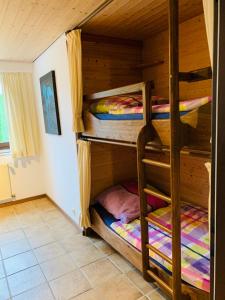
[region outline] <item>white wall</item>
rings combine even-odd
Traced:
[[[16,197],[16,201],[21,199],[43,194],[45,193],[44,183],[42,174],[43,174],[42,164],[41,163],[40,158],[34,158],[36,159],[27,160],[23,162],[19,161],[18,164],[10,164],[10,173],[12,192]],[[4,61],[0,61],[0,72],[32,72],[33,68],[33,63],[10,62]],[[0,156],[0,162],[4,160],[8,161],[7,156],[10,156],[4,152]]]
[[[70,217],[78,223],[80,211],[79,200],[78,176],[77,169],[75,134],[72,131],[72,114],[68,63],[67,59],[66,38],[63,34],[58,40],[45,51],[34,63],[34,78],[37,101],[39,120],[41,131],[42,147],[43,151],[42,156],[44,168],[45,193],[50,196]],[[45,133],[41,99],[40,84],[39,78],[52,70],[55,70],[59,110],[61,124],[62,134],[61,136],[53,135]]]

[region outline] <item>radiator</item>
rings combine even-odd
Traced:
[[[0,165],[0,203],[2,203],[10,201],[12,198],[11,182],[10,177],[9,169],[8,165]]]

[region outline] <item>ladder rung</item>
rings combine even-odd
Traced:
[[[141,160],[143,161],[142,162],[146,164],[148,164],[154,166],[165,168],[170,169],[170,164],[161,162],[159,161],[152,160],[150,159],[145,158]]]
[[[159,277],[152,271],[151,270],[147,270],[147,273],[162,287],[165,291],[171,295],[173,295],[173,291],[171,287],[168,285]]]
[[[159,192],[157,192],[153,190],[150,188],[144,188],[144,192],[150,195],[155,196],[169,203],[171,203],[171,198]]]
[[[147,244],[146,247],[162,258],[172,265],[172,259],[167,256],[159,250],[157,249],[153,246],[149,244]]]
[[[162,231],[166,232],[171,235],[172,235],[172,231],[166,227],[153,220],[149,217],[144,218],[146,219],[146,221],[156,226],[162,230]]]

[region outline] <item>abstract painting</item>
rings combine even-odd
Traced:
[[[54,71],[50,71],[50,72],[40,78],[41,93],[43,110],[45,127],[45,132],[49,134],[61,135],[61,129],[60,122],[58,105],[57,96],[55,73]]]

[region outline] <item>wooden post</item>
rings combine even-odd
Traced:
[[[172,208],[172,262],[173,260],[172,269],[172,280],[173,300],[181,300],[181,244],[180,209],[180,147],[181,149],[180,140],[180,124],[179,101],[179,27],[178,4],[178,0],[169,0],[169,83],[170,115],[171,141],[170,162],[171,166],[170,177]]]
[[[224,185],[225,177],[225,141],[224,126],[225,96],[225,83],[224,85],[225,70],[225,0],[219,0],[214,2],[215,7],[214,38],[214,53],[213,76],[213,105],[212,128],[213,135],[212,136],[212,155],[211,204],[211,225],[216,228],[211,228],[211,256],[212,264],[214,263],[211,273],[211,299],[216,300],[225,299],[225,278],[224,274],[225,266],[225,237],[224,233],[225,219],[225,183]]]

